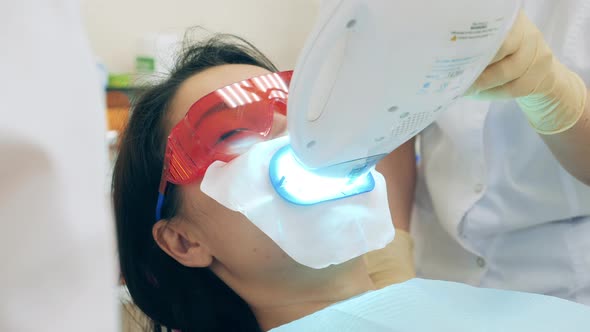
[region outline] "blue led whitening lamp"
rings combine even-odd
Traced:
[[[363,172],[360,172],[353,176],[345,177],[332,177],[319,175],[308,169],[297,160],[289,144],[276,152],[270,162],[269,173],[271,182],[274,188],[279,195],[286,200],[294,204],[301,205],[311,205],[352,196],[372,191],[376,185],[372,175],[369,171],[373,165],[365,168]]]

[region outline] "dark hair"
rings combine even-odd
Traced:
[[[130,118],[121,140],[119,152],[114,169],[112,186],[121,273],[135,304],[154,321],[154,330],[159,330],[158,324],[185,332],[194,331],[261,331],[253,313],[247,303],[207,268],[191,268],[183,266],[161,250],[152,237],[159,183],[162,171],[167,132],[166,125],[166,115],[169,105],[180,85],[191,76],[211,67],[227,64],[249,64],[265,68],[271,71],[277,71],[276,67],[258,50],[245,40],[235,36],[222,34],[213,36],[204,41],[185,46],[168,78],[145,89],[133,102]],[[169,185],[161,216],[167,219],[175,215],[179,202],[174,186]]]

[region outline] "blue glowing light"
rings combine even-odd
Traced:
[[[271,183],[279,195],[289,202],[300,205],[311,205],[319,203],[343,198],[368,192],[374,189],[375,185],[374,179],[370,172],[353,178],[337,178],[321,176],[307,169],[296,159],[290,146],[285,146],[275,153],[270,163],[269,172]]]

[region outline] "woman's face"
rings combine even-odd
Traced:
[[[295,264],[289,257],[242,214],[228,209],[200,191],[200,181],[180,187],[181,207],[180,215],[182,221],[189,224],[194,232],[198,232],[211,255],[228,269],[227,273],[234,273],[242,275],[252,273],[270,273],[273,265],[288,264]],[[170,129],[183,118],[190,107],[193,103],[210,92],[230,84],[249,78],[270,73],[265,68],[249,65],[224,65],[211,68],[192,76],[183,83],[177,92],[171,104],[168,120]],[[286,129],[286,119],[283,115],[276,113],[271,133],[271,138],[281,135]],[[214,260],[212,268],[216,268]]]
[[[324,282],[329,282],[331,271],[344,270],[353,262],[326,269],[320,272],[297,263],[291,258],[242,214],[228,209],[209,197],[200,190],[200,181],[179,187],[181,203],[179,214],[168,222],[158,223],[154,228],[154,236],[162,248],[183,265],[195,267],[209,267],[227,284],[243,297],[246,290],[256,288],[256,284],[262,284],[267,289],[273,289],[273,283],[300,288],[312,290],[314,285]],[[249,65],[223,65],[206,70],[191,77],[183,83],[171,103],[167,125],[169,130],[184,117],[188,109],[194,102],[212,91],[232,83],[268,73],[266,69]],[[286,131],[286,118],[277,113],[270,136],[277,137]]]

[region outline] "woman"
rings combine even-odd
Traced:
[[[346,328],[356,331],[385,331],[392,329],[427,331],[434,325],[453,330],[473,330],[474,324],[505,324],[504,331],[531,326],[540,330],[559,327],[573,331],[580,324],[590,324],[590,312],[580,306],[552,298],[497,291],[478,290],[462,285],[414,280],[377,291],[361,256],[323,269],[313,269],[297,263],[243,215],[225,208],[202,192],[199,179],[182,185],[171,185],[172,170],[179,165],[171,161],[171,140],[166,138],[172,129],[193,113],[194,107],[209,99],[210,93],[237,82],[277,71],[270,61],[252,46],[240,39],[219,36],[188,48],[167,80],[147,90],[136,102],[122,142],[113,177],[113,190],[122,273],[134,302],[155,322],[184,331],[261,331],[271,330],[328,331]],[[240,126],[215,138],[200,136],[189,142],[196,150],[209,148],[205,143],[222,144],[245,133]],[[527,304],[516,317],[513,311],[499,313],[498,317],[487,315],[488,306],[504,305],[505,301]],[[278,112],[273,115],[271,128],[266,139],[277,137],[284,133],[285,117]],[[417,319],[424,310],[430,310],[430,320]],[[563,309],[565,317],[545,314],[550,311],[559,313]]]

